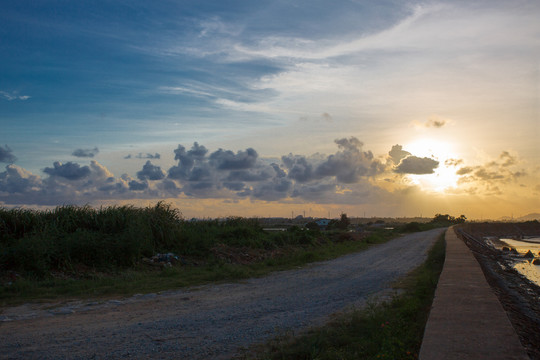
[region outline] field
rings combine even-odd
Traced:
[[[333,229],[322,231],[312,227],[290,226],[284,231],[264,231],[259,219],[239,217],[201,220],[185,220],[179,210],[161,202],[152,207],[142,208],[131,206],[100,208],[65,206],[46,211],[38,211],[27,209],[0,209],[0,303],[5,305],[29,300],[50,299],[67,296],[86,297],[125,295],[157,291],[210,282],[260,276],[271,271],[286,269],[310,262],[333,258],[343,254],[361,250],[394,237],[400,233],[424,230],[443,225],[438,223],[419,224],[415,222],[397,225],[393,228],[379,224],[358,226],[352,230],[345,218],[333,222]]]

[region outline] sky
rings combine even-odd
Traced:
[[[495,219],[540,213],[540,5],[539,1],[365,1],[278,0],[240,1],[46,1],[4,0],[0,14],[0,207],[48,208],[60,205],[112,206],[121,205],[150,206],[162,200],[178,208],[185,217],[270,216],[338,217],[342,212],[352,216],[433,216],[437,213],[466,216],[470,219]]]

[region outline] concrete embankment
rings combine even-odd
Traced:
[[[449,228],[446,233],[446,257],[444,267],[440,277],[424,336],[419,358],[423,360],[462,359],[529,359],[505,311],[487,282],[479,264],[470,250],[456,235],[453,228]]]

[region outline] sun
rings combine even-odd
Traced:
[[[449,160],[458,158],[454,145],[448,142],[424,138],[415,140],[403,146],[403,148],[414,156],[431,158],[439,162],[439,164],[432,174],[417,175],[409,174],[408,177],[411,182],[419,186],[424,190],[431,191],[439,193],[443,193],[449,189],[457,187],[457,183],[459,176],[456,174],[454,166],[448,163]]]

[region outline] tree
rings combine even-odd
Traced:
[[[460,215],[460,217],[456,218],[447,214],[436,214],[431,222],[434,223],[451,224],[455,224],[464,223],[467,219],[465,215]]]
[[[342,213],[340,217],[340,220],[337,222],[336,227],[343,230],[346,230],[350,224],[350,221],[347,216],[346,213]]]

